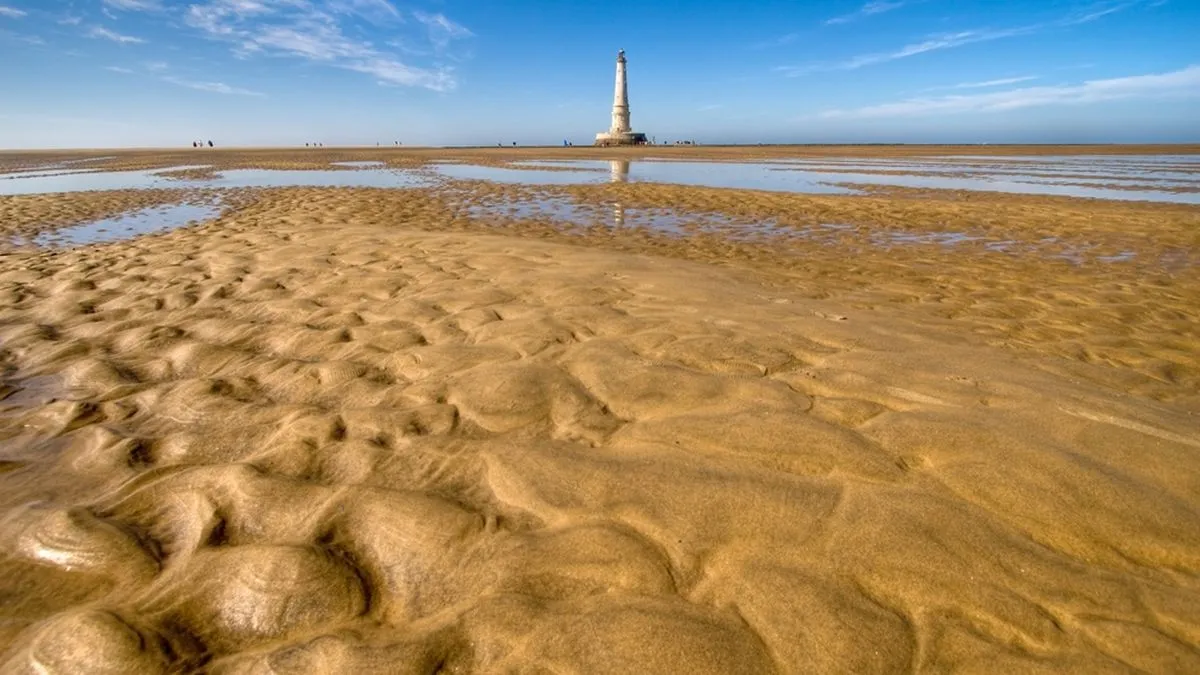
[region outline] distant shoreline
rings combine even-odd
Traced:
[[[695,158],[736,158],[739,154],[747,156],[828,155],[834,154],[864,156],[947,155],[993,155],[1102,154],[1107,155],[1200,154],[1200,143],[1162,144],[908,144],[904,143],[824,144],[702,144],[696,145],[655,145],[609,148],[580,145],[567,147],[559,145],[477,146],[329,146],[318,148],[287,146],[218,146],[214,148],[169,147],[97,148],[0,149],[0,157],[95,154],[100,153],[124,155],[143,153],[176,152],[194,156],[233,153],[303,153],[315,156],[350,153],[387,156],[408,155],[416,157],[450,153],[476,153],[490,155],[528,155],[532,153],[559,156],[613,156],[624,157],[659,156],[677,154]]]

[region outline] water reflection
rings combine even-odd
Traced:
[[[628,181],[630,168],[630,162],[627,160],[610,160],[610,183],[623,183]],[[618,201],[613,203],[613,223],[614,227],[625,227],[625,211],[621,202]]]
[[[1119,163],[1080,155],[1070,163],[1056,159],[1049,162],[1035,156],[1007,163],[947,158],[907,158],[901,161],[864,158],[790,159],[753,162],[646,160],[540,160],[516,162],[508,167],[434,164],[431,168],[442,176],[515,184],[538,185],[595,183],[608,182],[653,182],[712,187],[820,194],[857,194],[857,186],[874,185],[924,189],[943,189],[1067,196],[1113,200],[1136,200],[1200,204],[1200,167],[1200,162],[1155,163],[1152,156],[1130,157]],[[1173,171],[1165,175],[1153,169],[1183,166],[1193,171]]]
[[[944,250],[972,248],[989,253],[1015,255],[1034,255],[1082,264],[1088,261],[1104,263],[1130,263],[1138,256],[1131,250],[1109,255],[1100,254],[1089,244],[1075,244],[1052,237],[1031,241],[993,239],[983,233],[956,231],[871,230],[844,223],[824,223],[812,225],[788,225],[773,219],[754,220],[713,212],[688,212],[667,208],[626,207],[618,201],[606,204],[582,203],[561,195],[544,195],[517,199],[488,201],[467,207],[470,217],[485,219],[547,221],[567,226],[569,231],[593,228],[639,229],[670,237],[717,236],[743,243],[802,241],[828,246],[864,246],[884,250],[928,246]]]

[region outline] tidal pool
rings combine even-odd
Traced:
[[[945,158],[890,160],[842,159],[794,159],[753,162],[649,160],[540,160],[516,162],[507,167],[437,163],[430,166],[437,174],[451,178],[533,185],[553,185],[616,182],[652,182],[724,188],[753,189],[814,194],[858,194],[854,186],[873,185],[933,189],[948,189],[1066,196],[1115,200],[1134,200],[1200,204],[1200,172],[1172,171],[1154,174],[1133,158],[1123,161],[1096,164],[1090,157],[1081,157],[1068,164],[1059,159],[1023,158],[1023,165],[996,162],[994,167],[974,159],[958,161]]]
[[[192,223],[213,219],[221,213],[221,207],[217,203],[202,204],[179,204],[148,207],[127,212],[113,217],[95,220],[43,233],[31,238],[13,237],[13,243],[18,246],[65,247],[108,242],[131,238],[139,235],[164,231],[180,227]]]
[[[159,188],[246,188],[310,186],[315,187],[376,187],[397,188],[421,186],[432,184],[429,178],[410,171],[391,169],[329,170],[285,170],[241,169],[223,170],[206,179],[172,178],[161,174],[183,170],[207,168],[207,166],[179,166],[135,171],[93,172],[25,177],[20,174],[0,174],[0,184],[0,195],[33,194],[109,190]]]
[[[828,246],[859,243],[884,250],[917,246],[935,246],[946,250],[973,245],[986,252],[1013,255],[1036,255],[1081,264],[1089,260],[1104,263],[1132,262],[1137,256],[1132,250],[1110,255],[1095,255],[1089,244],[1073,244],[1052,236],[1031,242],[990,238],[984,234],[961,231],[866,230],[847,223],[827,223],[799,226],[782,224],[775,219],[754,220],[710,212],[689,212],[666,208],[628,207],[619,202],[583,203],[562,195],[543,195],[508,200],[494,199],[466,206],[468,215],[474,218],[497,220],[539,220],[559,223],[576,228],[639,228],[671,236],[715,235],[746,243],[800,239]]]

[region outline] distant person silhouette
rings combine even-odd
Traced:
[[[208,142],[208,147],[214,147],[214,145],[212,141],[210,139]]]

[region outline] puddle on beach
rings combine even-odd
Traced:
[[[98,170],[94,169],[42,168],[40,169],[17,172],[0,176],[5,179],[18,179],[73,174],[92,173]]]
[[[1140,156],[1121,162],[1095,163],[1091,157],[1073,158],[1073,162],[1028,158],[1019,166],[997,163],[993,166],[973,160],[954,161],[948,158],[889,160],[849,159],[796,159],[749,162],[650,160],[538,160],[513,163],[510,167],[438,163],[431,166],[438,174],[452,178],[480,180],[514,184],[554,185],[633,181],[818,194],[857,194],[850,184],[1069,196],[1117,200],[1137,200],[1200,204],[1200,161],[1182,160],[1186,166],[1195,166],[1198,172],[1176,171],[1154,174],[1146,166],[1174,166],[1179,163],[1150,162],[1144,165]],[[1198,190],[1193,192],[1174,192],[1170,189]]]
[[[0,381],[0,414],[18,411],[33,409],[64,397],[69,393],[59,375],[41,375],[21,378],[6,378]]]
[[[1126,156],[1121,158],[1080,156],[1003,158],[949,157],[881,159],[877,158],[801,158],[748,162],[645,160],[532,160],[499,167],[447,161],[432,163],[422,170],[391,169],[376,161],[332,162],[339,169],[319,170],[236,169],[217,171],[207,178],[171,177],[162,174],[206,167],[171,167],[138,171],[101,171],[46,167],[0,176],[0,195],[148,188],[187,188],[191,187],[246,188],[309,186],[403,188],[435,185],[439,179],[483,180],[508,184],[555,185],[632,181],[815,194],[859,194],[854,186],[871,185],[937,189],[950,189],[1200,204],[1200,156]]]
[[[12,241],[15,246],[65,247],[108,242],[131,238],[139,235],[164,231],[215,218],[221,213],[221,207],[216,204],[176,204],[150,207],[127,212],[114,217],[96,220],[43,233],[30,238],[24,237],[14,237]]]
[[[398,188],[423,186],[433,184],[430,179],[414,172],[394,169],[364,168],[352,171],[342,170],[291,170],[235,169],[218,171],[210,178],[175,178],[161,174],[209,167],[201,165],[170,167],[136,171],[94,172],[36,176],[31,177],[21,174],[1,174],[0,178],[7,178],[12,180],[0,180],[0,195],[30,194],[153,188],[253,188],[276,187],[375,187]]]
[[[1094,255],[1089,245],[1073,245],[1052,236],[1031,242],[991,239],[984,235],[960,231],[929,231],[923,232],[878,230],[865,233],[852,224],[828,223],[798,227],[781,224],[773,218],[759,221],[708,212],[685,212],[667,208],[627,207],[614,201],[606,204],[580,203],[566,196],[548,195],[538,197],[507,200],[490,200],[467,206],[467,213],[471,218],[511,220],[542,220],[555,222],[573,228],[638,228],[669,236],[714,235],[745,243],[765,243],[798,239],[830,246],[853,244],[856,240],[883,250],[915,246],[935,246],[948,249],[964,246],[976,246],[987,252],[1014,255],[1037,255],[1082,264],[1089,260],[1105,263],[1131,262],[1137,257],[1134,251],[1124,251],[1111,255]]]
[[[483,180],[502,183],[554,185],[614,182],[654,182],[698,186],[827,194],[853,194],[857,191],[847,187],[813,179],[798,172],[772,172],[767,164],[723,162],[688,162],[657,160],[631,161],[617,160],[536,160],[512,164],[514,168],[461,164],[447,165],[440,162],[432,166],[437,173],[454,179]]]
[[[640,228],[681,237],[690,232],[699,233],[722,230],[738,226],[738,222],[731,217],[716,213],[685,213],[664,209],[624,207],[621,203],[597,204],[583,204],[569,198],[553,196],[535,199],[523,199],[508,201],[492,201],[468,206],[468,214],[475,218],[500,218],[520,220],[548,220],[567,225],[587,227]]]

